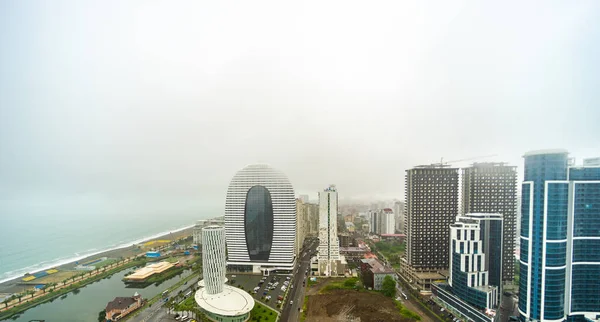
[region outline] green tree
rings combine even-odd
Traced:
[[[387,275],[384,279],[382,285],[382,293],[386,296],[390,297],[394,297],[396,290],[396,281],[389,275]]]

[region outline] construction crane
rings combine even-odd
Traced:
[[[432,167],[430,166],[437,167],[449,167],[451,163],[469,161],[486,158],[493,157],[497,156],[497,154],[493,154],[489,155],[477,156],[464,159],[447,161],[444,162],[443,158],[442,156],[439,163],[435,163],[428,165],[424,165],[421,167]]]

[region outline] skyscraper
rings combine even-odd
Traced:
[[[266,274],[275,269],[284,270],[292,270],[295,262],[296,244],[296,204],[293,187],[285,175],[267,165],[258,164],[248,166],[236,173],[228,187],[225,209],[225,220],[228,257],[228,264],[232,270],[262,272]]]
[[[516,226],[517,196],[517,175],[515,166],[509,166],[504,163],[476,163],[471,166],[462,170],[463,177],[462,198],[463,213],[498,213],[503,215],[504,224],[503,259],[502,268],[503,266],[502,280],[508,284],[512,284],[514,277],[514,261]]]
[[[343,274],[345,267],[345,261],[339,252],[339,245],[337,225],[338,201],[338,194],[335,185],[331,185],[319,194],[319,236],[318,259],[319,272],[321,275],[332,276]]]
[[[521,212],[519,309],[521,321],[576,321],[597,320],[600,313],[600,166],[584,162],[585,166],[576,166],[568,158],[568,151],[560,149],[527,152],[524,156],[524,180],[522,184]]]
[[[203,274],[203,279],[198,283],[199,289],[194,296],[196,302],[204,314],[214,321],[245,321],[249,320],[251,311],[255,303],[253,298],[247,292],[232,286],[226,284],[226,265],[225,242],[225,229],[221,226],[214,225],[205,227],[202,230]]]
[[[385,209],[371,210],[369,212],[369,221],[371,228],[371,232],[378,235],[385,234],[394,234],[396,229],[396,218],[394,213],[391,208],[383,208]]]
[[[480,309],[493,308],[498,305],[502,275],[502,246],[503,224],[502,214],[466,214],[457,217],[455,223],[450,226],[450,236],[451,240],[450,251],[450,262],[448,283],[452,288],[453,293],[463,300]]]
[[[455,218],[458,214],[458,169],[441,166],[431,165],[429,166],[419,166],[406,171],[405,189],[406,215],[406,223],[405,227],[407,238],[406,257],[403,261],[402,270],[404,276],[422,290],[429,291],[432,281],[443,278],[438,272],[448,270],[449,264],[449,225],[453,223]]]
[[[296,239],[296,254],[299,254],[305,239],[308,234],[310,222],[308,216],[308,209],[302,199],[296,199],[296,210],[297,222],[296,226],[297,230]]]
[[[380,210],[382,221],[381,234],[395,234],[395,230],[396,226],[395,217],[393,210],[390,208],[385,208]]]
[[[404,233],[404,228],[405,218],[404,213],[405,207],[404,202],[400,201],[396,201],[394,204],[394,209],[396,225],[396,230],[400,232],[400,233]]]
[[[203,264],[203,276],[207,293],[211,295],[219,293],[223,291],[223,286],[226,280],[226,266],[225,243],[225,230],[222,226],[207,226],[202,229],[202,244],[203,256],[202,260]]]

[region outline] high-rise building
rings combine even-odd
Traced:
[[[309,203],[310,200],[309,195],[300,195],[299,198],[303,203]]]
[[[489,309],[494,308],[498,305],[502,276],[502,249],[503,221],[502,214],[465,214],[456,218],[456,222],[450,226],[450,236],[451,240],[450,251],[450,262],[448,283],[452,288],[452,292],[464,301],[480,309]]]
[[[299,254],[305,239],[308,234],[310,224],[308,216],[308,207],[306,207],[304,202],[300,199],[296,199],[296,206],[297,222],[296,229],[297,227],[296,250],[296,254]]]
[[[211,295],[219,293],[223,291],[223,286],[226,281],[226,265],[225,242],[225,231],[224,227],[218,226],[208,226],[203,228],[202,241],[203,255],[203,275],[205,283],[206,292]]]
[[[404,213],[405,207],[404,202],[400,201],[395,201],[393,210],[394,208],[396,226],[396,230],[400,232],[400,233],[404,233],[404,226],[405,218]]]
[[[250,317],[250,313],[255,303],[253,298],[247,292],[232,286],[225,284],[227,280],[226,278],[225,229],[221,226],[208,226],[203,228],[202,239],[203,265],[203,279],[198,283],[199,289],[194,296],[196,302],[204,314],[208,316],[212,321],[248,321]]]
[[[197,245],[201,245],[202,243],[202,229],[207,226],[214,225],[224,225],[224,217],[219,217],[215,218],[206,220],[198,220],[193,228],[193,243]]]
[[[521,210],[519,310],[521,321],[595,321],[600,315],[600,166],[587,163],[583,166],[575,166],[569,158],[566,150],[558,149],[527,152],[524,156],[524,180],[522,184]]]
[[[385,208],[380,210],[381,218],[381,224],[382,222],[381,230],[380,234],[395,234],[396,223],[395,222],[395,215],[392,209],[390,208]]]
[[[371,209],[373,210],[369,210],[368,215],[369,222],[370,232],[374,234],[380,234],[381,230],[381,218],[379,211],[375,209]]]
[[[338,202],[338,194],[335,185],[332,185],[319,194],[319,231],[318,262],[318,270],[320,275],[331,276],[344,274],[345,266],[345,259],[340,255],[337,224]]]
[[[459,174],[457,168],[450,168],[442,166],[431,165],[429,166],[419,166],[406,171],[405,187],[406,217],[405,229],[406,233],[406,256],[403,260],[401,269],[404,277],[422,291],[430,291],[432,281],[444,278],[439,272],[447,272],[449,265],[449,225],[453,223],[455,218],[458,214],[458,186]]]
[[[296,245],[296,204],[293,187],[285,175],[267,165],[258,164],[248,166],[236,173],[228,187],[225,209],[225,220],[228,257],[228,266],[233,270],[268,274],[271,270],[292,270],[295,262]]]
[[[396,229],[396,220],[394,212],[391,208],[383,208],[385,209],[371,210],[369,212],[369,221],[372,233],[379,235],[384,234],[394,234]]]
[[[498,213],[503,215],[504,227],[503,226],[504,235],[503,252],[504,254],[502,266],[503,268],[502,279],[505,284],[512,284],[514,277],[514,262],[516,227],[517,197],[517,174],[515,166],[509,166],[504,163],[476,163],[471,166],[462,170],[462,198],[463,214],[468,213]]]

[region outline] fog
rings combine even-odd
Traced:
[[[384,1],[374,3],[358,1],[284,3],[280,1],[56,1],[0,1],[0,216],[34,211],[42,213],[131,211],[136,213],[171,211],[200,214],[205,208],[222,209],[229,180],[245,165],[258,162],[270,164],[288,176],[298,194],[315,194],[330,183],[337,184],[341,197],[358,199],[403,198],[405,169],[419,164],[489,155],[497,156],[470,161],[504,161],[521,167],[523,153],[531,149],[566,148],[577,158],[600,156],[600,90],[600,1],[552,2]]]

